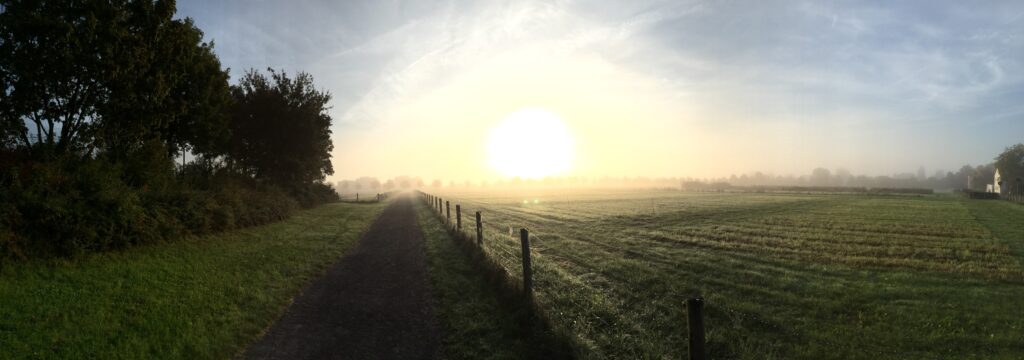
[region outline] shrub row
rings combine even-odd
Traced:
[[[43,162],[21,161],[1,167],[0,189],[0,258],[22,258],[46,256],[72,256],[88,252],[110,250],[139,244],[171,240],[182,236],[208,233],[268,223],[288,218],[296,209],[336,200],[336,195],[324,183],[286,189],[260,184],[248,178],[202,164],[191,164],[178,173],[171,162],[157,157],[114,162],[100,159],[82,159]]]

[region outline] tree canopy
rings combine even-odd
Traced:
[[[312,76],[300,72],[293,79],[284,72],[268,69],[270,77],[253,70],[248,71],[238,85],[232,87],[233,105],[230,125],[231,137],[228,152],[230,158],[240,170],[258,179],[281,185],[306,183],[322,181],[326,175],[334,174],[330,159],[333,146],[330,136],[331,119],[327,105],[332,96],[328,93],[314,89]]]
[[[189,19],[174,20],[175,2],[169,0],[147,1],[24,1],[0,0],[0,111],[0,138],[4,145],[60,155],[101,151],[115,156],[129,153],[151,140],[161,140],[173,154],[189,146],[194,152],[205,153],[213,150],[216,139],[225,137],[226,104],[230,100],[226,73],[212,51],[212,44],[202,42],[202,34]]]
[[[1010,180],[1016,182],[1016,179],[1024,177],[1024,144],[1017,144],[1008,147],[999,155],[995,159],[995,167],[999,170],[1005,181]]]
[[[46,254],[67,255],[264,223],[287,217],[294,208],[337,200],[337,194],[321,180],[331,172],[330,118],[325,111],[330,95],[314,90],[312,76],[300,73],[295,79],[272,70],[270,79],[250,71],[234,89],[228,85],[228,73],[191,19],[175,19],[174,0],[0,0],[0,261],[7,254]],[[176,165],[172,157],[189,152],[197,157],[191,164]]]

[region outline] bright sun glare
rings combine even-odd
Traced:
[[[573,139],[566,125],[558,115],[544,109],[534,108],[526,108],[514,112],[505,117],[491,132],[488,144],[488,157],[490,165],[500,172],[508,176],[516,176],[524,178],[539,178],[563,173],[569,169],[573,156]]]

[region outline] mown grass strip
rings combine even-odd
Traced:
[[[964,205],[975,219],[989,230],[993,236],[1006,244],[1020,261],[1024,264],[1024,206],[1006,201],[963,200]]]
[[[183,239],[170,243],[142,246],[122,251],[89,255],[73,260],[23,262],[3,265],[0,274],[0,358],[110,358],[221,359],[235,356],[276,319],[299,291],[354,245],[386,204],[345,204],[335,203],[300,212],[287,221],[211,236]]]

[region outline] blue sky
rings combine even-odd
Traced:
[[[566,96],[606,87],[601,94],[632,99],[622,104],[648,104],[656,109],[608,122],[629,128],[628,136],[651,139],[636,142],[637,155],[662,159],[669,153],[686,160],[630,167],[627,158],[618,166],[589,166],[583,175],[714,176],[761,171],[782,174],[803,174],[818,166],[876,175],[915,171],[921,165],[933,171],[989,161],[1007,145],[1024,141],[1024,3],[937,1],[882,2],[812,1],[628,1],[480,2],[458,1],[180,1],[179,16],[193,18],[236,79],[244,69],[272,67],[312,73],[318,84],[333,94],[336,179],[362,175],[389,176],[412,173],[427,177],[478,176],[473,166],[454,165],[446,170],[405,161],[409,152],[454,141],[439,130],[436,140],[414,140],[415,134],[395,134],[424,123],[440,128],[477,129],[466,120],[448,120],[458,103],[441,97],[467,97],[483,70],[507,72],[524,61],[547,69],[524,74],[563,74],[577,63],[593,64],[594,72],[578,75],[583,79],[606,76],[617,80],[587,82],[587,89],[564,88]],[[588,98],[572,103],[555,98],[549,107],[570,109]],[[450,105],[442,112],[421,104],[428,99]],[[550,87],[541,79],[534,79],[524,92]],[[582,129],[588,118],[577,116],[566,121]],[[523,95],[524,106],[548,100]],[[543,67],[547,57],[565,67]],[[481,117],[482,130],[496,119]],[[579,132],[597,137],[606,136],[596,130]]]

